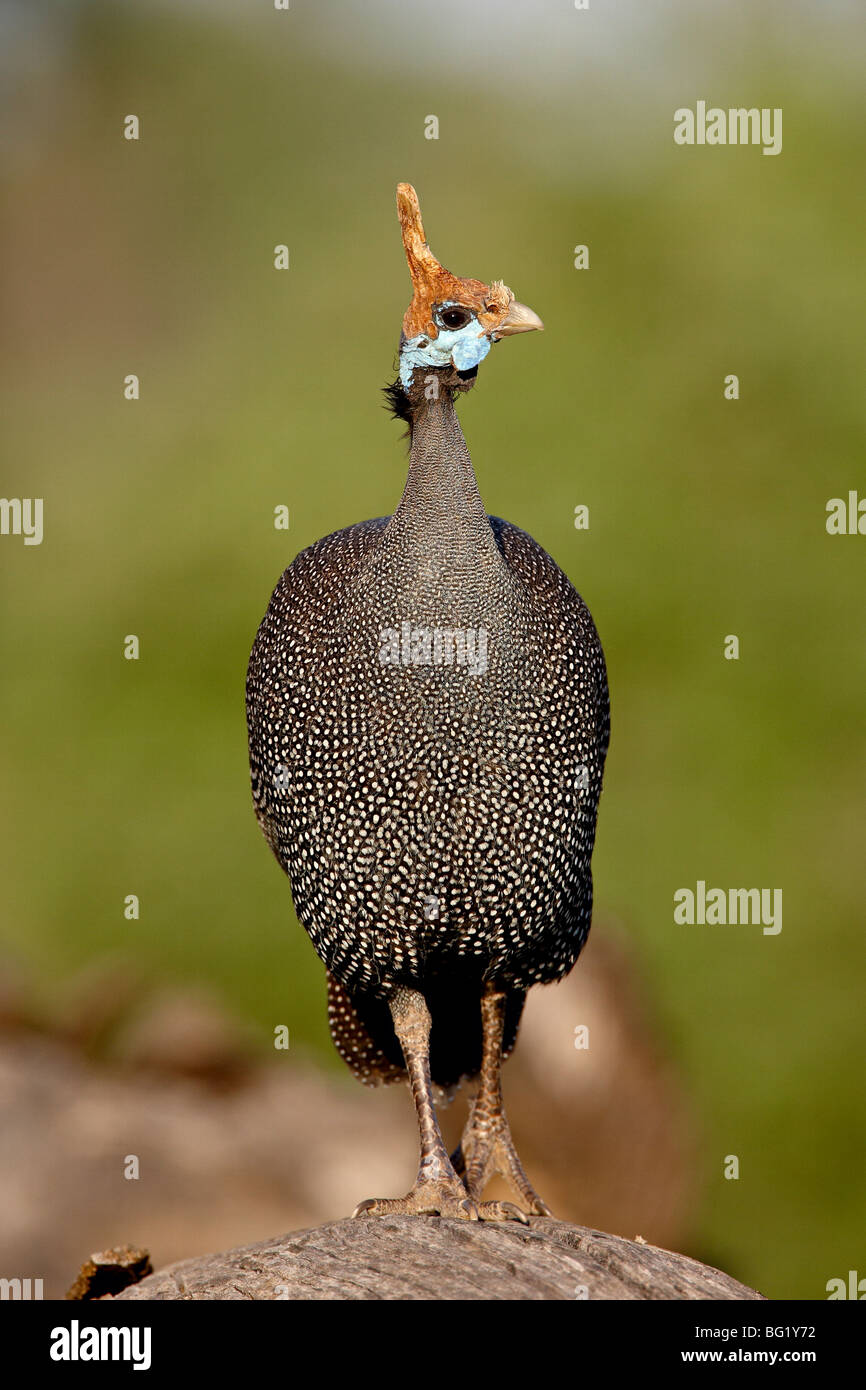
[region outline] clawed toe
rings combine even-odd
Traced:
[[[353,1217],[405,1214],[410,1215],[435,1215],[473,1221],[480,1219],[477,1205],[467,1194],[462,1184],[458,1183],[456,1187],[450,1184],[426,1182],[416,1186],[406,1197],[393,1199],[367,1199],[358,1204],[353,1213]]]
[[[477,1203],[478,1216],[482,1221],[499,1222],[513,1220],[529,1226],[528,1215],[513,1203],[500,1201],[487,1201]]]

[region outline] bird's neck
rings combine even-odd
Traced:
[[[426,554],[448,557],[461,568],[471,559],[474,566],[500,565],[501,557],[481,498],[468,449],[459,423],[451,390],[442,389],[435,400],[422,399],[413,409],[411,419],[411,443],[409,471],[402,499],[388,526],[391,540]]]

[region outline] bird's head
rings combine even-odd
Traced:
[[[417,195],[411,184],[403,183],[397,185],[397,204],[402,236],[413,288],[413,298],[403,320],[400,347],[400,382],[394,388],[398,393],[401,386],[408,403],[425,392],[425,384],[433,373],[437,381],[453,390],[468,390],[473,383],[479,363],[488,355],[492,344],[507,336],[543,328],[542,320],[531,310],[517,301],[511,290],[499,280],[487,285],[479,280],[456,277],[439,263],[426,242]]]

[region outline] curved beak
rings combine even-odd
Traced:
[[[511,304],[505,318],[494,331],[492,336],[496,339],[534,330],[543,330],[544,326],[542,320],[527,306],[515,300]]]

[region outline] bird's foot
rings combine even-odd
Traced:
[[[463,1184],[456,1175],[452,1178],[444,1177],[419,1181],[405,1197],[393,1199],[368,1199],[358,1204],[353,1213],[353,1217],[401,1214],[418,1215],[435,1215],[473,1221],[480,1219],[479,1207],[468,1195]]]
[[[529,1182],[516,1150],[505,1114],[490,1118],[484,1117],[478,1120],[471,1116],[457,1150],[452,1157],[453,1166],[463,1179],[465,1189],[475,1204],[482,1219],[493,1220],[517,1219],[527,1223],[528,1215],[551,1216],[551,1211]],[[481,1202],[480,1198],[490,1179],[498,1174],[508,1181],[525,1204],[526,1212],[508,1202]]]

